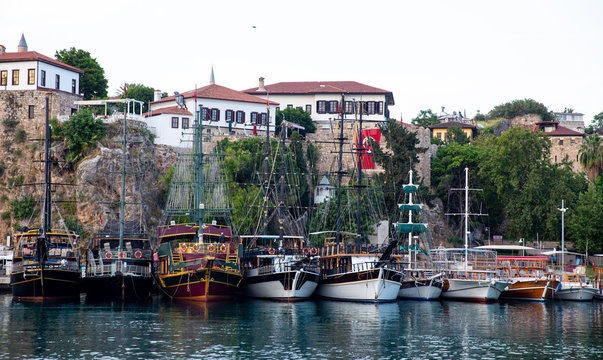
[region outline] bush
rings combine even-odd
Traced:
[[[14,218],[18,220],[23,220],[28,218],[33,215],[36,203],[32,195],[28,195],[22,197],[19,199],[12,200],[9,205],[10,205],[11,212]]]
[[[27,132],[23,129],[17,129],[15,133],[15,142],[19,142],[19,143],[24,141],[27,140]]]
[[[488,118],[492,119],[500,117],[502,118],[509,119],[522,115],[533,114],[539,115],[543,121],[555,121],[555,117],[543,104],[531,99],[526,99],[522,100],[516,100],[502,104],[497,106],[488,113]]]
[[[9,178],[8,183],[9,186],[18,186],[23,185],[24,181],[24,177],[23,175],[19,175],[13,178]]]
[[[55,129],[55,134],[59,136],[65,136],[68,144],[68,148],[66,156],[66,160],[72,163],[76,163],[83,158],[87,149],[92,148],[96,146],[96,141],[100,140],[104,134],[104,125],[101,119],[95,119],[92,113],[89,109],[82,109],[76,114]]]

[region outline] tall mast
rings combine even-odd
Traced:
[[[465,168],[465,210],[464,214],[465,218],[464,241],[465,252],[464,267],[465,271],[467,270],[468,254],[468,229],[469,213],[469,209],[468,205],[469,203],[469,199],[468,172],[468,168]]]
[[[413,242],[412,241],[412,231],[410,231],[408,235],[409,251],[409,260],[410,268],[412,268],[413,259],[412,246]],[[413,179],[413,174],[412,167],[409,173],[409,185],[412,186],[413,184],[412,177]],[[412,222],[412,210],[410,210],[408,216],[408,223],[411,224]],[[412,193],[411,191],[409,194],[409,205],[413,205]],[[416,251],[415,254],[415,259],[414,259],[416,262]]]
[[[344,129],[344,111],[341,111],[340,116],[340,131],[339,140],[338,165],[338,169],[337,173],[338,177],[337,196],[337,207],[336,230],[336,241],[338,245],[341,243],[341,190],[343,173],[342,162],[343,151]],[[341,103],[343,107],[344,101],[344,93],[341,96]],[[344,109],[342,106],[342,110]]]
[[[193,205],[195,208],[193,211],[194,220],[200,227],[200,233],[202,230],[202,226],[204,222],[205,214],[205,205],[203,202],[203,184],[204,180],[203,175],[203,162],[204,158],[203,151],[203,142],[202,137],[203,133],[202,118],[202,104],[199,104],[197,115],[197,119],[194,125],[193,138],[193,150],[194,172],[194,201]]]
[[[281,171],[279,185],[280,189],[279,190],[279,247],[282,247],[284,236],[284,198],[285,178],[286,174],[285,151],[284,149],[285,145],[285,140],[287,133],[287,128],[285,125],[285,119],[283,115],[283,120],[281,123]]]
[[[362,184],[362,157],[364,153],[364,145],[362,139],[362,125],[363,103],[364,102],[360,101],[360,113],[359,118],[357,140],[358,138],[357,152],[357,180],[358,182],[356,187],[357,191],[357,226],[356,247],[359,251],[360,247],[362,226],[361,225],[361,206]]]
[[[46,96],[45,102],[46,104],[45,133],[45,145],[44,162],[45,166],[44,171],[45,175],[44,196],[44,202],[43,221],[42,236],[45,240],[52,226],[51,219],[52,206],[51,205],[51,170],[50,147],[52,132],[49,123],[49,96]]]
[[[119,252],[123,249],[125,221],[125,194],[126,174],[127,152],[127,110],[125,110],[124,113],[123,137],[122,144],[122,174],[121,189],[120,212],[120,217]],[[126,104],[128,104],[128,99],[126,99]]]
[[[270,119],[269,104],[267,100],[267,122],[266,127],[265,150],[264,169],[263,192],[264,195],[263,200],[263,234],[267,234],[268,220],[268,200],[270,164],[269,165],[270,152],[270,148],[269,125]]]

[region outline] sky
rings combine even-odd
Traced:
[[[1,0],[0,5],[0,42],[8,52],[14,52],[23,32],[30,50],[54,57],[56,51],[73,47],[89,52],[105,70],[110,96],[116,95],[124,83],[139,83],[171,94],[207,85],[213,65],[216,83],[237,90],[257,87],[259,77],[264,77],[266,84],[287,81],[334,81],[351,80],[393,92],[395,105],[390,108],[390,117],[410,122],[423,109],[461,111],[472,117],[477,112],[486,113],[497,105],[517,99],[530,98],[542,103],[550,110],[559,112],[569,107],[584,115],[587,125],[603,108],[603,1],[593,0],[537,0],[475,1],[463,0],[379,1],[334,0],[274,1],[199,1],[113,0],[95,1],[69,0],[37,1]]]

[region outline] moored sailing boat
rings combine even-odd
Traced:
[[[427,225],[420,223],[413,223],[413,212],[416,213],[422,210],[422,204],[413,204],[413,195],[418,189],[418,185],[413,184],[413,171],[409,170],[409,183],[403,186],[403,190],[408,196],[408,202],[404,204],[399,204],[398,206],[402,214],[408,210],[408,223],[395,223],[396,230],[401,234],[408,234],[408,265],[405,271],[405,275],[402,279],[398,297],[403,299],[426,300],[435,300],[439,298],[442,292],[443,280],[443,274],[436,271],[433,267],[421,266],[423,264],[417,261],[417,251],[422,250],[417,244],[413,244],[413,233],[424,233],[427,229]]]
[[[446,278],[441,296],[445,299],[485,302],[492,302],[497,301],[503,291],[512,282],[500,279],[500,274],[497,270],[496,253],[488,250],[470,249],[468,245],[469,201],[468,168],[465,168],[465,196],[464,221],[464,238],[465,246],[461,249],[438,249],[432,250],[434,260],[438,269],[446,274]]]
[[[338,140],[339,150],[338,162],[337,211],[336,229],[335,230],[336,240],[335,244],[327,244],[319,250],[319,261],[321,269],[321,281],[316,291],[316,295],[326,299],[350,301],[384,302],[395,301],[398,295],[403,268],[401,264],[393,260],[391,256],[393,250],[397,245],[397,240],[392,240],[382,254],[370,253],[361,245],[360,240],[362,236],[361,216],[362,174],[362,156],[367,152],[361,140],[362,128],[362,111],[360,111],[357,133],[359,138],[355,153],[357,159],[356,163],[357,181],[355,187],[357,191],[357,214],[356,219],[357,233],[353,234],[355,246],[346,246],[341,229],[341,207],[343,167],[342,162],[344,134],[344,114],[340,111],[340,132]],[[344,100],[342,95],[342,105]]]
[[[10,277],[13,298],[24,300],[46,300],[79,299],[80,291],[80,259],[77,244],[79,235],[72,230],[56,229],[52,228],[52,202],[51,195],[52,191],[51,172],[52,160],[50,156],[51,130],[49,123],[49,98],[46,96],[46,108],[44,170],[44,192],[41,228],[25,229],[16,235],[16,240],[12,271]]]
[[[158,228],[158,242],[155,256],[157,280],[164,295],[177,300],[204,301],[227,299],[232,297],[240,284],[242,277],[239,266],[239,253],[241,245],[233,236],[228,217],[230,210],[227,204],[227,195],[222,181],[220,181],[221,172],[218,166],[220,159],[216,154],[203,155],[202,124],[198,113],[193,128],[193,145],[190,153],[180,153],[176,164],[165,211],[167,225]],[[214,217],[210,224],[206,224],[205,219],[210,217]]]
[[[150,297],[153,285],[152,270],[152,254],[149,239],[139,223],[125,220],[126,193],[126,166],[128,154],[127,129],[127,119],[124,112],[123,127],[121,180],[120,209],[119,222],[108,222],[105,227],[92,241],[88,249],[86,260],[86,273],[82,280],[82,285],[87,295],[87,300],[97,299],[118,300],[134,299],[139,300],[144,300]],[[126,99],[129,105],[130,99]]]
[[[278,185],[270,186],[271,173],[269,173],[269,121],[266,127],[265,163],[264,184],[263,189],[264,193],[262,211],[264,215],[263,226],[263,234],[241,236],[242,239],[248,239],[247,246],[241,256],[244,277],[240,291],[243,296],[284,301],[294,301],[307,299],[314,293],[319,281],[319,269],[313,256],[317,255],[317,249],[308,247],[303,236],[284,235],[285,219],[285,192],[287,168],[285,161],[285,139],[290,122],[282,121],[280,151],[276,151],[280,156],[281,164]],[[268,223],[268,201],[275,192],[279,195],[272,196],[278,205],[278,235],[267,235]],[[277,246],[272,247],[275,242]]]

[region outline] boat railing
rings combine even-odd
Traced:
[[[224,254],[228,256],[236,255],[238,250],[237,244],[231,242],[219,243],[210,243],[188,242],[181,242],[177,248],[173,249],[173,251],[182,254],[197,254],[195,253],[213,255],[220,254]]]
[[[384,264],[377,261],[366,261],[368,262],[363,262],[351,264],[341,264],[333,268],[328,268],[326,273],[346,273],[357,272],[368,271],[376,269],[378,265],[384,268],[399,271],[401,272],[404,271],[404,267],[402,263],[396,262],[389,262]]]
[[[49,261],[45,262],[44,267],[46,269],[56,269],[72,271],[80,271],[79,265],[76,261],[63,259],[59,262],[53,261]],[[40,268],[40,264],[35,261],[28,261],[24,262],[20,262],[13,264],[12,268],[14,272],[26,271],[38,271]]]
[[[259,275],[272,274],[270,273],[282,272],[295,271],[303,269],[310,271],[319,272],[317,265],[310,265],[293,262],[294,263],[278,264],[274,265],[274,264],[262,266],[257,269]]]
[[[133,248],[131,249],[125,249],[121,250],[117,249],[101,250],[100,255],[106,260],[117,260],[115,259],[124,260],[148,260],[152,259],[152,250],[146,249],[139,249]]]
[[[125,274],[131,275],[150,276],[151,272],[150,266],[143,266],[139,265],[127,264],[123,262],[117,262],[112,264],[94,265],[88,266],[86,269],[86,276],[93,276],[112,275],[118,272]]]

